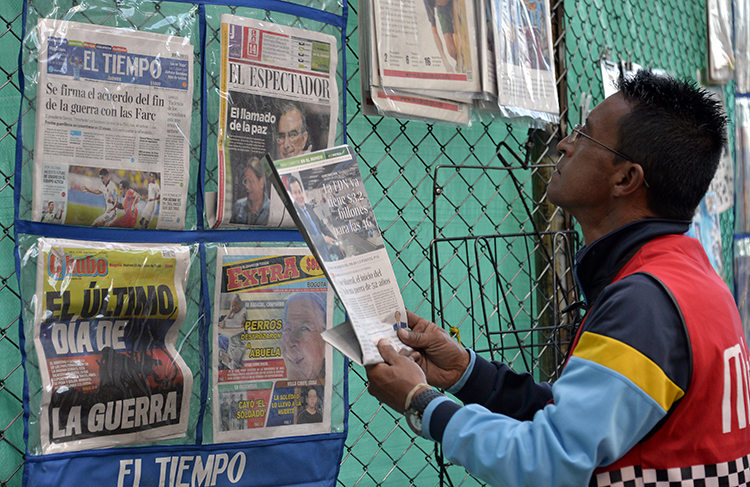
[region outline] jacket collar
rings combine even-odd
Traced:
[[[587,306],[591,306],[596,300],[601,291],[610,283],[621,269],[642,246],[656,237],[673,234],[683,234],[688,231],[691,222],[680,220],[654,219],[647,219],[630,223],[598,239],[591,244],[584,247],[576,254],[575,274]]]

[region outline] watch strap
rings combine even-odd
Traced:
[[[406,412],[408,424],[416,434],[422,436],[421,424],[424,413],[429,403],[434,399],[443,395],[435,389],[429,388],[418,393],[412,400]],[[416,425],[411,421],[409,421],[409,417],[414,417],[418,419],[419,431]]]

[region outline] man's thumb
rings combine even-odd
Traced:
[[[382,338],[384,339],[380,339],[377,345],[380,353],[382,357],[387,364],[391,365],[395,362],[395,358],[398,357],[398,354],[388,341],[389,340]]]

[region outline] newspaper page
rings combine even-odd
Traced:
[[[189,176],[189,140],[193,95],[193,48],[188,38],[52,19],[38,19],[39,63],[34,159],[33,220],[77,225],[180,230],[184,228]]]
[[[39,362],[43,390],[40,415],[41,446],[44,454],[136,444],[185,436],[187,427],[193,378],[190,370],[175,348],[179,328],[186,314],[185,286],[190,262],[189,248],[177,245],[144,245],[89,242],[41,238],[38,245],[34,346]]]
[[[406,327],[406,312],[399,288],[352,149],[347,145],[273,162],[267,155],[269,175],[301,232],[347,311],[348,321],[324,333],[323,338],[359,365],[383,362],[376,343],[384,337],[398,350],[410,349],[397,338],[397,329]]]
[[[213,209],[209,209],[210,224],[214,227],[256,226],[265,227],[294,227],[293,220],[285,212],[283,204],[266,179],[259,161],[268,152],[276,158],[286,158],[332,146],[335,140],[339,98],[336,76],[338,61],[337,39],[330,35],[222,13],[221,20],[221,85],[222,101],[219,118],[218,153],[218,194]]]
[[[498,104],[506,117],[534,117],[544,122],[557,123],[559,119],[559,112],[552,44],[551,21],[547,0],[491,0],[492,15],[496,28],[492,29],[494,37],[498,90]]]
[[[360,6],[359,18],[360,51],[361,49],[360,78],[362,97],[362,110],[365,115],[382,115],[405,119],[413,119],[427,121],[439,121],[465,125],[469,123],[469,103],[441,99],[435,96],[426,95],[430,91],[422,90],[418,93],[413,89],[409,91],[382,87],[377,60],[377,43],[374,35],[375,29],[374,20],[370,12],[371,2],[362,2]]]
[[[268,248],[242,248],[228,247],[218,249],[213,341],[213,375],[214,440],[218,442],[239,441],[330,432],[332,385],[332,351],[320,334],[331,327],[333,316],[333,292],[318,263],[306,247]]]
[[[708,67],[707,72],[709,80],[712,84],[725,84],[734,77],[735,63],[733,40],[733,13],[732,0],[708,0],[706,5],[707,15],[707,35]]]
[[[479,92],[481,88],[476,38],[475,8],[472,2],[467,0],[373,0],[372,16],[376,27],[374,36],[377,40],[377,55],[382,86],[390,88],[414,89],[415,83],[422,89],[448,91]]]

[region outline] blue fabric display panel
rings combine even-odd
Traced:
[[[298,4],[275,0],[137,1],[125,6],[112,0],[93,0],[82,5],[70,0],[25,0],[23,43],[19,59],[22,104],[17,132],[15,198],[16,266],[24,306],[19,329],[26,381],[24,391],[26,452],[23,485],[122,487],[295,486],[335,486],[347,431],[347,359],[327,350],[322,367],[328,372],[312,377],[294,377],[281,355],[281,317],[287,318],[283,300],[303,288],[307,298],[324,286],[298,279],[275,290],[220,289],[223,269],[264,256],[248,247],[292,248],[304,245],[300,234],[272,212],[268,224],[251,227],[250,218],[269,218],[268,201],[259,211],[250,205],[254,180],[244,149],[283,155],[294,143],[346,144],[346,2]],[[304,60],[308,65],[281,79],[321,86],[334,80],[330,112],[322,113],[321,102],[301,92],[294,94],[309,120],[307,128],[281,128],[282,102],[258,101],[237,88],[219,88],[222,70],[236,74],[234,82],[241,85],[241,69],[260,74],[252,59],[252,26],[262,25],[270,34],[298,27],[311,32]],[[273,308],[265,321],[246,316],[229,326],[233,316],[262,308]],[[86,35],[61,36],[68,22],[98,42],[86,42]],[[275,133],[262,145],[241,133]],[[340,319],[329,291],[327,323]],[[186,99],[165,108],[163,94],[171,92]],[[190,129],[179,134],[167,127],[181,117]],[[338,57],[328,78],[314,78],[324,71],[331,55]],[[132,49],[151,40],[165,52]],[[229,48],[238,60],[233,68],[221,63]],[[122,27],[133,31],[121,40],[106,35]],[[82,114],[92,113],[90,131],[80,129]],[[307,257],[298,249],[285,263],[301,262]],[[239,214],[247,225],[232,227],[229,220]],[[215,332],[234,325],[241,332]],[[127,133],[138,134],[137,144],[128,141]],[[336,40],[328,45],[318,40],[327,36]],[[170,47],[170,35],[183,44]],[[221,23],[240,18],[228,29]],[[111,90],[115,80],[125,89]]]

